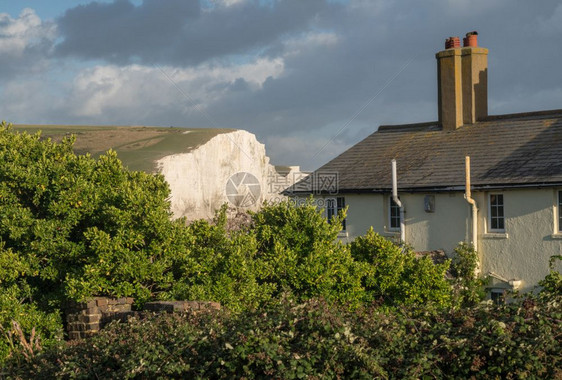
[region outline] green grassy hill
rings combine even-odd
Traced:
[[[186,153],[202,145],[218,134],[236,131],[232,129],[198,128],[158,127],[134,126],[87,126],[65,125],[13,125],[14,130],[34,133],[41,131],[41,137],[60,141],[64,136],[76,135],[75,151],[79,154],[89,153],[93,156],[98,156],[110,149],[115,150],[125,166],[132,170],[140,170],[153,173],[156,169],[155,161],[163,157],[174,154]]]

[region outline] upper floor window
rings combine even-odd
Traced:
[[[490,231],[505,231],[504,203],[503,194],[489,194],[489,207]]]
[[[331,222],[332,218],[340,214],[345,207],[345,197],[337,197],[335,198],[326,198],[326,216],[329,222]],[[344,219],[342,223],[342,231],[346,231],[346,220]]]
[[[390,200],[389,215],[389,219],[390,229],[400,229],[400,207],[396,204],[391,195]]]

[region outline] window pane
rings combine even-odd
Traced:
[[[497,216],[503,218],[504,216],[503,210],[503,206],[498,206],[497,209]]]
[[[327,199],[326,202],[326,215],[328,220],[330,221],[335,214],[336,210],[335,207],[335,203],[333,199]]]
[[[344,207],[345,209],[345,198],[343,197],[338,197],[337,200],[337,207],[338,211],[343,209]]]
[[[503,230],[504,228],[504,220],[505,219],[502,218],[498,219],[498,227],[496,228]]]

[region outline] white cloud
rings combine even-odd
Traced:
[[[284,63],[281,58],[269,59],[260,58],[253,62],[235,65],[227,65],[205,64],[184,69],[176,69],[173,73],[173,80],[194,82],[203,80],[211,87],[218,83],[227,83],[232,82],[239,78],[243,79],[257,88],[261,87],[266,80],[270,77],[277,78],[284,72]]]
[[[49,22],[43,22],[36,14],[34,10],[27,8],[20,13],[19,18],[13,18],[8,14],[4,13],[0,13],[0,76],[12,75],[16,73],[26,73],[30,71],[37,71],[42,69],[46,62],[47,58],[51,51],[56,37],[56,25]]]
[[[316,47],[326,47],[335,46],[340,40],[337,34],[333,32],[308,32],[298,37],[294,37],[286,40],[284,43],[286,50],[285,56],[296,56]]]
[[[7,55],[14,57],[21,57],[28,47],[40,44],[42,41],[47,40],[53,41],[56,36],[56,28],[54,24],[48,23],[43,23],[32,9],[26,8],[21,13],[17,19],[12,18],[9,14],[4,13],[0,13],[0,54]]]
[[[254,62],[233,66],[202,65],[198,67],[184,69],[165,67],[151,67],[136,65],[122,66],[108,65],[85,69],[76,76],[73,82],[70,99],[73,103],[73,112],[76,116],[105,118],[111,109],[119,109],[123,112],[133,111],[137,115],[158,107],[175,107],[186,112],[197,111],[208,107],[214,102],[221,99],[230,85],[237,80],[244,80],[250,90],[258,90],[268,78],[275,78],[283,73],[283,60],[277,59],[259,59]]]

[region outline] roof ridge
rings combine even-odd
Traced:
[[[562,116],[562,109],[556,109],[552,110],[534,111],[528,112],[516,113],[496,115],[489,115],[482,119],[477,121],[489,121],[509,119],[521,118],[541,116],[549,116],[558,115]]]
[[[383,125],[379,126],[378,131],[381,132],[385,132],[402,131],[406,129],[410,130],[415,129],[422,129],[426,127],[436,127],[442,129],[438,121],[430,121],[432,122],[412,123],[408,124],[392,125]]]

